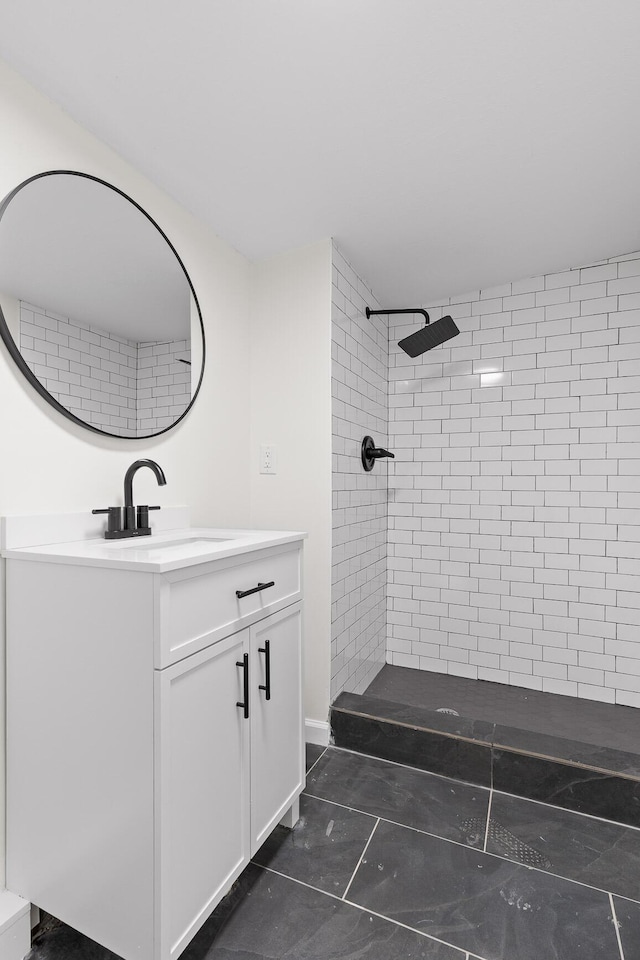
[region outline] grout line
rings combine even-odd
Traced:
[[[609,896],[612,914],[612,920],[616,934],[620,955],[621,960],[625,960],[624,955],[619,929],[619,925],[616,914],[614,901],[613,896],[610,892]]]
[[[345,899],[363,859],[367,849],[380,822],[380,818],[377,818],[370,835],[366,843],[356,866],[353,872],[345,890],[342,896],[343,901]]]
[[[363,712],[357,710],[333,706],[332,710],[346,715],[359,717],[366,720],[372,720],[379,723],[383,723],[417,731],[438,735],[450,739],[458,740],[468,743],[474,744],[487,749],[491,749],[493,745],[492,741],[476,739],[467,736],[417,724]]]
[[[279,876],[285,879],[324,895],[339,902],[355,908],[362,912],[375,916],[393,925],[407,930],[428,940],[437,942],[456,950],[461,953],[465,953],[464,949],[456,946],[456,945],[440,939],[385,915],[378,913],[363,905],[350,901],[298,879],[283,873],[271,867],[265,867],[259,864],[255,864],[261,869]],[[466,960],[471,960],[471,954],[465,954]]]
[[[493,795],[493,790],[491,790],[489,795],[489,799],[487,812],[486,819],[486,826],[483,847],[483,852],[486,853],[490,826],[490,820],[492,803]]]
[[[467,850],[487,856],[526,869],[562,880],[607,895],[611,892],[603,888],[592,885],[579,880],[533,866],[528,866],[506,857],[481,849],[451,838],[446,837],[384,817],[378,816],[377,819],[381,822],[387,823],[448,843],[460,846]],[[377,815],[369,813],[358,808],[348,806],[339,802],[304,792],[305,796],[370,817],[376,817]],[[615,893],[616,896],[634,903],[640,903],[640,899],[634,900],[625,894]]]
[[[368,907],[362,905],[348,900],[343,900],[343,902],[364,912],[394,924],[405,929],[422,936],[426,939],[440,943],[458,951],[464,954],[464,948],[457,946],[449,941],[445,941],[431,934],[426,934],[415,928],[377,912]]]
[[[632,903],[636,904],[640,903],[640,900],[637,901],[630,897],[624,894],[618,893],[614,891],[605,891],[610,893],[619,899],[628,901]]]
[[[334,745],[330,745],[332,749],[377,761],[385,764],[389,764],[409,770],[414,773],[427,775],[427,776],[462,784],[480,790],[491,790],[491,785],[481,785],[474,782],[448,776],[444,774],[440,774],[417,767],[369,754],[343,747],[338,747]]]
[[[351,709],[333,706],[332,709],[339,713],[409,729],[445,737],[476,745],[488,749],[491,755],[491,762],[493,766],[495,750],[540,759],[556,764],[589,771],[636,782],[640,781],[640,776],[617,771],[576,760],[560,757],[556,757],[538,751],[496,742],[495,737],[495,727],[500,725],[494,723],[494,732],[491,741],[476,739],[453,733],[402,721],[391,718],[378,716]],[[630,752],[618,750],[619,754]],[[550,734],[539,734],[543,736],[554,736]]]
[[[496,725],[494,723],[494,732],[492,738],[492,742],[490,750],[490,779],[491,789],[494,790],[495,772],[495,764],[496,762],[494,746],[495,732]]]
[[[493,790],[497,793],[527,802],[540,804],[566,813],[585,817],[631,830],[640,830],[640,826],[635,826],[581,811],[574,810],[532,798],[510,793],[504,790],[499,790],[493,786],[493,759],[491,765],[491,785],[487,786],[429,771],[416,767],[342,747],[337,747],[333,745],[328,745],[331,749],[363,757],[377,761],[401,767],[418,774],[425,774],[429,776],[473,787],[478,790],[489,791]]]
[[[311,772],[320,760],[325,754],[327,750],[327,747],[325,747],[321,754],[317,758],[311,765],[308,770],[305,771],[305,781]]]
[[[479,848],[473,847],[460,841],[450,838],[446,838],[439,835],[407,824],[374,814],[372,814],[358,808],[348,806],[335,801],[309,794],[305,794],[307,797],[338,806],[367,817],[374,818],[381,822],[387,823],[428,836],[463,847],[468,850],[474,850],[477,852],[482,852]],[[488,855],[493,856],[493,854]]]
[[[604,775],[610,778],[616,778],[630,781],[636,783],[640,782],[638,775],[631,775],[620,771],[616,771],[575,760],[551,757],[547,754],[517,747],[509,746],[502,744],[493,744],[491,747],[493,763],[493,751],[496,750],[506,753],[510,753],[520,756],[524,756],[542,760],[560,766],[566,766],[572,769],[578,769],[593,773]]]
[[[513,798],[524,802],[536,804],[551,808],[553,810],[598,821],[616,826],[620,828],[636,831],[640,831],[640,826],[635,826],[595,815],[550,803],[532,798],[510,793],[503,790],[495,790],[495,793]]]
[[[289,880],[297,884],[325,895],[337,901],[342,902],[342,898],[335,894],[315,886],[311,884],[277,870],[272,867],[263,865],[255,861],[251,861],[262,870],[275,874],[287,880]]]

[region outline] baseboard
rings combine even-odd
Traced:
[[[329,743],[329,723],[326,721],[319,721],[306,718],[305,723],[305,738],[306,742],[326,747]]]
[[[31,943],[30,914],[30,904],[21,898],[7,891],[0,891],[0,959],[5,960],[23,960],[29,951]]]

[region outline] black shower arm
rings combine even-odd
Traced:
[[[421,308],[409,309],[372,310],[368,307],[366,307],[365,312],[367,319],[372,315],[408,314],[414,314],[421,313],[425,318],[425,323],[429,325],[429,316],[426,310]]]

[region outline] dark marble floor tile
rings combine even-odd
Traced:
[[[262,866],[268,866],[286,875],[338,896],[343,895],[376,822],[374,817],[347,809],[303,794],[300,803],[300,818],[293,831],[281,826],[276,828],[254,857],[255,862]]]
[[[308,794],[341,803],[369,813],[474,846],[482,846],[488,805],[488,790],[376,759],[330,747],[310,773],[306,789]]]
[[[619,960],[619,952],[607,894],[452,843],[391,824],[380,822],[348,892],[348,899],[376,912],[380,912],[408,926],[444,940],[488,960]]]
[[[521,796],[640,828],[640,782],[579,767],[505,750],[493,749],[493,784],[496,790]]]
[[[624,960],[637,960],[640,956],[640,904],[614,897],[614,905],[619,927],[619,932],[623,950]]]
[[[305,743],[305,756],[306,770],[308,771],[313,764],[317,761],[324,751],[326,747],[310,743]]]
[[[181,960],[365,960],[466,960],[463,953],[290,880],[251,865],[242,875],[229,897],[222,902],[182,956]]]
[[[640,779],[640,755],[626,752],[556,736],[552,736],[538,732],[497,725],[494,736],[494,745],[497,749],[502,748],[521,750],[544,757],[581,764],[593,768]],[[638,737],[640,742],[640,713],[638,723]]]
[[[24,960],[122,960],[119,956],[70,927],[50,917],[43,925],[38,936],[34,938],[32,948]]]
[[[566,810],[494,792],[491,807],[491,822],[487,851],[520,862],[521,853],[520,844],[535,851],[546,861],[532,864],[552,873],[628,897],[640,899],[640,830],[583,816]]]
[[[617,750],[640,753],[638,712],[636,708],[598,702],[478,680],[389,665],[385,665],[365,691],[365,695],[433,709],[442,707],[456,709],[460,715],[593,744]]]
[[[398,762],[443,775],[489,787],[491,783],[491,748],[484,744],[461,739],[452,736],[351,713],[333,708],[331,715],[332,731],[336,745]]]
[[[403,725],[464,738],[487,745],[493,743],[494,724],[483,720],[475,720],[460,716],[455,716],[416,706],[369,696],[341,693],[333,704],[334,708],[376,719],[392,721]]]

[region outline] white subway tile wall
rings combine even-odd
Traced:
[[[365,308],[378,309],[379,303],[334,245],[332,273],[332,397],[333,441],[332,646],[331,700],[344,689],[361,694],[385,663],[387,632],[386,616],[387,496],[387,460],[378,461],[370,473],[365,472],[360,459],[361,442],[365,435],[371,435],[379,446],[388,446],[387,372],[388,368],[388,326],[386,317],[365,317]]]
[[[81,419],[100,429],[126,437],[135,437],[161,430],[183,413],[190,400],[191,367],[178,361],[178,356],[190,360],[189,345],[186,340],[167,343],[137,343],[96,328],[76,322],[26,302],[20,302],[20,345],[22,356],[49,393],[63,406]]]
[[[191,366],[183,360],[190,361],[190,342],[185,339],[167,342],[142,342],[138,343],[137,362],[137,405],[138,431],[141,436],[162,430],[174,423],[176,419],[184,413],[191,399]]]
[[[640,252],[588,266],[524,280],[426,305],[432,320],[451,313],[461,331],[459,337],[413,361],[397,347],[398,340],[416,330],[420,318],[389,317],[389,441],[397,456],[389,467],[388,663],[640,707]]]

